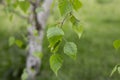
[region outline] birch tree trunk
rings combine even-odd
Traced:
[[[40,70],[39,70],[41,65],[41,61],[42,62],[40,58],[41,57],[37,57],[33,55],[36,54],[40,53],[39,54],[39,55],[42,54],[42,43],[44,34],[44,30],[45,26],[49,13],[51,4],[52,4],[52,0],[44,0],[44,1],[41,7],[43,8],[43,11],[42,11],[38,13],[37,14],[35,10],[37,10],[35,9],[39,7],[40,2],[43,2],[40,0],[35,0],[35,2],[32,2],[32,0],[30,0],[31,6],[31,11],[32,13],[29,18],[30,22],[32,25],[32,26],[28,28],[28,36],[29,42],[28,46],[29,46],[27,59],[26,66],[27,71],[28,75],[28,76],[27,80],[35,80],[35,78],[37,74]],[[34,34],[35,30],[36,32],[37,30],[38,34],[37,36],[35,35]]]

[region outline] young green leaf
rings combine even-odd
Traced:
[[[43,58],[43,56],[42,52],[36,52],[32,55],[41,59]]]
[[[58,40],[58,43],[57,41],[53,47],[51,47],[51,52],[55,53],[56,52],[58,51],[59,46],[61,42],[61,40]]]
[[[28,75],[26,70],[25,68],[21,77],[21,80],[27,80]]]
[[[17,8],[19,4],[17,0],[16,2],[13,3],[13,7],[16,8]]]
[[[10,37],[9,40],[9,46],[12,46],[15,42],[15,38],[14,37]]]
[[[30,6],[30,3],[28,1],[24,0],[25,1],[19,1],[19,5],[22,10],[22,11],[26,13]]]
[[[82,26],[73,26],[74,31],[76,32],[79,38],[81,38],[83,31],[84,30]]]
[[[63,61],[62,57],[60,56],[62,55],[57,54],[53,54],[50,58],[50,67],[57,76],[58,69],[59,70],[61,68]]]
[[[22,48],[23,44],[24,45],[22,41],[20,40],[16,40],[15,42],[18,47],[21,48]]]
[[[70,20],[72,24],[72,25],[76,25],[77,26],[79,22],[79,21],[72,13],[70,19]]]
[[[39,34],[37,30],[33,30],[33,32],[34,36],[38,36]]]
[[[110,75],[110,77],[117,71],[118,65],[116,65],[113,69]]]
[[[82,3],[78,0],[70,0],[71,3],[73,7],[76,11],[82,7]]]
[[[120,74],[120,67],[116,68],[118,69],[118,73]]]
[[[79,20],[73,15],[72,14],[70,20],[73,26],[73,30],[77,33],[78,37],[80,38],[83,32],[83,27],[79,24]]]
[[[64,53],[71,57],[71,58],[75,60],[76,58],[77,51],[77,47],[75,43],[71,42],[67,42],[64,47]]]
[[[59,0],[59,9],[62,16],[67,14],[72,11],[72,6],[70,2],[68,1],[70,0]]]
[[[57,27],[51,27],[53,28],[49,28],[47,32],[47,37],[50,44],[50,46],[49,47],[54,49],[55,51],[55,47],[56,49],[60,40],[61,42],[62,37],[64,34],[63,30],[61,28]]]
[[[116,49],[120,48],[120,40],[115,40],[113,44],[114,48]]]

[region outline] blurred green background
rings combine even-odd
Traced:
[[[49,66],[49,61],[48,59],[51,54],[48,48],[48,42],[45,35],[45,38],[44,36],[43,51],[44,55],[42,65],[40,72],[40,73],[37,78],[37,80],[120,80],[120,76],[117,71],[112,77],[109,77],[110,74],[114,66],[120,62],[120,50],[115,50],[113,46],[113,41],[120,38],[120,0],[81,0],[82,4],[83,2],[83,6],[80,10],[78,14],[77,12],[76,15],[81,21],[84,27],[84,32],[80,40],[77,36],[73,31],[72,32],[70,26],[72,25],[69,23],[64,24],[64,28],[66,35],[66,39],[69,41],[73,41],[77,44],[78,48],[77,60],[75,61],[71,60],[69,57],[65,56],[64,60],[65,60],[63,65],[59,72],[58,76],[56,77],[54,73],[51,70]],[[27,33],[25,20],[18,18],[20,17],[14,16],[12,21],[8,20],[10,15],[5,14],[1,9],[4,7],[0,6],[0,80],[20,80],[20,77],[24,67],[25,67],[26,54],[27,52],[26,51],[15,46],[9,47],[8,42],[8,40],[10,36],[14,36],[18,39],[24,40],[23,39],[21,34],[25,34]],[[58,12],[56,10],[56,12],[52,15],[50,17],[47,24],[48,28],[50,26],[58,16]],[[61,48],[59,52],[59,53],[63,53]]]

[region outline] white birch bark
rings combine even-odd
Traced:
[[[50,7],[52,3],[52,0],[44,0],[42,7],[44,10],[41,12],[37,13],[36,17],[37,16],[38,23],[39,23],[41,27],[42,28],[37,30],[36,27],[39,27],[35,25],[35,21],[32,20],[33,18],[34,13],[31,17],[31,22],[32,26],[28,29],[29,36],[28,34],[29,43],[28,46],[29,46],[27,59],[26,68],[28,75],[28,76],[27,80],[35,80],[35,78],[38,72],[40,72],[40,70],[39,70],[41,65],[41,61],[42,62],[40,58],[39,57],[35,57],[34,54],[37,52],[39,52],[40,55],[42,52],[42,43],[44,34],[44,30],[45,26],[49,13]],[[34,33],[35,30],[39,31],[38,32],[38,36],[35,36]],[[36,0],[39,5],[40,0]]]

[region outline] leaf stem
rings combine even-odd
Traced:
[[[70,11],[70,12],[66,14],[66,15],[63,19],[61,23],[61,27],[60,25],[61,29],[64,24],[68,16],[70,16],[72,11]]]

